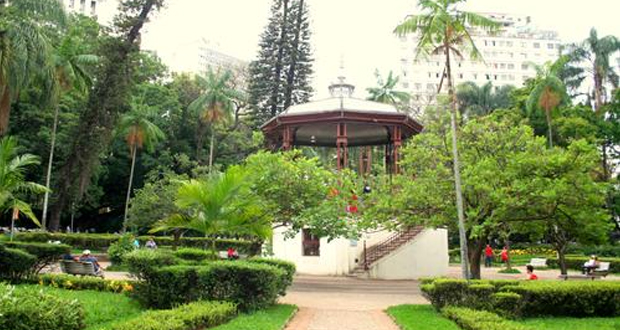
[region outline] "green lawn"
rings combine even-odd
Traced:
[[[614,318],[537,318],[524,320],[518,322],[527,325],[535,329],[558,330],[570,329],[571,330],[620,330],[620,317],[616,317]]]
[[[58,297],[70,299],[76,299],[81,303],[84,308],[85,314],[85,322],[87,326],[86,330],[101,330],[105,329],[113,323],[120,322],[135,317],[144,311],[137,302],[122,294],[111,293],[86,290],[82,291],[75,291],[60,289],[49,287],[43,287],[36,285],[17,285],[16,290],[41,290]]]
[[[284,326],[296,311],[297,307],[293,305],[277,305],[267,309],[255,312],[251,314],[242,314],[228,323],[211,329],[213,330],[280,330],[284,328]]]
[[[453,322],[443,317],[430,305],[400,305],[387,308],[387,312],[403,330],[459,330],[459,327]]]

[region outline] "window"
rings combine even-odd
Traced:
[[[506,41],[506,46],[509,47],[513,47],[513,42],[511,41]]]
[[[90,8],[91,12],[91,15],[94,16],[96,15],[96,2],[95,0],[91,0],[91,4]]]
[[[462,73],[458,73],[460,74],[458,75],[460,79],[463,79],[463,74]]]
[[[522,48],[526,48],[527,46],[527,42],[521,42],[521,46]]]
[[[302,244],[302,248],[303,256],[320,256],[320,239],[311,233],[310,229],[303,229],[302,232],[303,239]]]
[[[500,66],[501,69],[506,69],[506,64],[505,63],[501,63]]]
[[[403,82],[402,85],[403,88],[408,89],[409,87],[409,83],[407,82]]]
[[[428,83],[427,86],[427,90],[431,91],[435,89],[434,84],[430,83]]]
[[[524,70],[528,70],[529,67],[527,63],[523,63],[521,66],[521,69]]]
[[[477,80],[478,79],[478,75],[477,74],[473,74],[474,79]]]
[[[527,57],[527,53],[522,53],[520,54],[523,59],[527,59],[528,55]]]
[[[496,42],[494,41],[492,41],[492,46],[496,46]]]
[[[439,73],[436,73],[436,78],[439,78]]]
[[[420,90],[422,88],[422,84],[420,83],[415,83],[415,88],[416,90]]]
[[[548,49],[554,49],[554,44],[550,43],[548,43],[547,46]]]
[[[537,48],[536,49],[540,48],[540,43],[536,42],[534,43],[533,44],[533,48]]]
[[[485,74],[486,78],[486,80],[490,80],[490,75],[489,74]]]
[[[494,80],[498,80],[498,76],[496,75],[494,75]]]
[[[428,78],[429,78],[433,77],[431,76],[431,72],[428,73]]]
[[[515,64],[509,63],[507,66],[507,67],[509,70],[513,70],[515,66],[513,65]]]

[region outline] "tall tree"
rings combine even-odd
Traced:
[[[189,110],[199,114],[202,123],[208,124],[211,132],[209,158],[209,169],[212,170],[214,156],[215,134],[215,125],[223,122],[230,121],[235,107],[234,101],[246,98],[241,92],[231,87],[231,81],[232,73],[226,69],[223,73],[209,69],[205,77],[197,76],[197,81],[203,92],[189,106]],[[202,139],[196,143],[198,149],[197,156],[198,160],[201,161]],[[202,135],[202,133],[197,134]]]
[[[470,278],[469,268],[467,264],[467,239],[464,222],[463,202],[457,140],[457,118],[458,104],[453,84],[451,62],[451,55],[463,58],[461,50],[467,50],[471,59],[480,59],[481,55],[472,38],[470,31],[477,29],[491,32],[499,29],[499,24],[478,14],[459,10],[456,5],[466,0],[419,0],[418,5],[423,13],[416,15],[408,16],[406,20],[395,28],[395,33],[402,36],[412,33],[418,34],[417,54],[438,55],[443,54],[445,58],[445,68],[448,93],[451,103],[451,119],[453,168],[460,241],[462,266],[462,274],[464,278]]]
[[[19,91],[27,86],[32,77],[49,65],[52,48],[46,29],[63,26],[66,20],[66,16],[62,2],[58,0],[15,0],[11,1],[1,1],[0,7],[0,136],[7,133],[12,101],[16,99]]]
[[[54,109],[50,146],[45,182],[46,191],[44,197],[42,216],[42,229],[47,228],[47,213],[50,191],[50,186],[56,139],[60,106],[60,99],[63,93],[75,90],[81,93],[87,93],[92,84],[91,69],[98,61],[97,55],[85,53],[87,50],[80,41],[80,31],[76,31],[74,24],[71,29],[61,42],[52,55],[52,64],[48,70],[51,82],[50,91],[51,105]]]
[[[568,96],[566,87],[558,75],[562,67],[568,62],[562,57],[555,62],[549,62],[541,66],[535,65],[537,73],[534,83],[533,88],[527,101],[527,111],[531,113],[540,109],[544,111],[547,124],[547,136],[549,148],[553,147],[553,141],[552,122],[553,112],[559,105],[568,103]]]
[[[125,231],[134,173],[135,166],[138,150],[144,147],[152,151],[156,143],[165,137],[161,129],[155,125],[152,121],[158,114],[155,109],[149,107],[139,100],[135,100],[132,105],[133,109],[122,117],[119,124],[119,132],[125,139],[130,150],[131,156],[131,167],[125,205],[125,209],[123,223],[123,232]]]
[[[99,156],[108,145],[111,138],[111,133],[120,114],[128,109],[128,96],[132,86],[131,74],[132,70],[131,55],[138,51],[140,32],[152,11],[159,9],[163,4],[163,0],[123,0],[119,6],[119,12],[114,21],[114,26],[118,37],[107,38],[102,44],[102,63],[101,70],[89,98],[87,107],[82,113],[69,156],[60,169],[60,175],[65,179],[60,181],[56,190],[58,197],[51,210],[50,230],[58,230],[60,223],[61,214],[67,203],[81,195],[89,185],[94,168],[98,164]]]
[[[395,105],[408,105],[410,98],[409,93],[403,91],[399,91],[395,90],[397,83],[398,85],[399,78],[398,76],[394,77],[392,71],[390,71],[385,82],[377,70],[375,73],[377,80],[378,87],[371,87],[366,89],[369,94],[368,100]]]
[[[271,16],[260,41],[258,59],[250,64],[249,93],[249,103],[251,107],[255,125],[259,125],[292,105],[309,101],[312,91],[309,80],[312,70],[312,61],[310,41],[309,16],[306,2],[302,0],[274,0],[271,10]]]
[[[24,194],[40,193],[44,192],[47,188],[38,184],[26,180],[26,168],[33,165],[38,165],[39,161],[37,157],[29,154],[18,155],[19,151],[16,140],[11,137],[4,137],[0,142],[0,213],[10,212],[11,216],[11,239],[13,236],[15,222],[21,214],[32,220],[36,225],[41,226],[29,203],[23,200]]]

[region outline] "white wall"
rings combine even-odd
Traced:
[[[426,229],[415,237],[412,241],[406,244],[391,254],[383,258],[371,267],[368,274],[370,278],[385,279],[391,280],[400,279],[417,279],[421,277],[435,277],[447,275],[449,262],[448,255],[448,238],[446,229]]]

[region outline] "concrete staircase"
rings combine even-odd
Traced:
[[[350,274],[351,276],[360,277],[366,274],[369,269],[383,258],[389,255],[407,243],[411,242],[418,234],[424,230],[424,227],[420,226],[416,227],[412,227],[395,233],[379,243],[366,248],[365,249],[361,256],[357,266]]]

